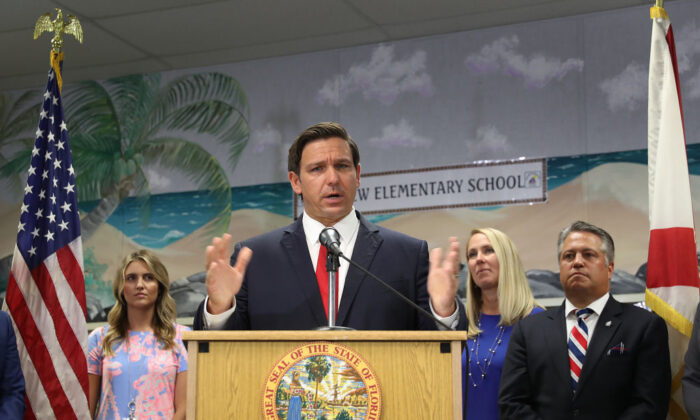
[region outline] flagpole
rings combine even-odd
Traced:
[[[35,40],[42,32],[53,32],[49,72],[38,120],[17,231],[17,238],[3,306],[9,312],[13,322],[21,366],[25,381],[25,419],[90,419],[88,396],[89,388],[87,357],[88,339],[86,322],[87,318],[82,244],[76,186],[68,133],[61,97],[61,77],[63,34],[71,34],[82,43],[82,29],[76,17],[69,15],[65,21],[61,10],[57,8],[57,17],[52,20],[49,13],[39,16],[34,31]]]
[[[693,321],[700,296],[700,280],[698,272],[698,255],[696,249],[693,209],[686,149],[680,85],[673,32],[669,16],[662,7],[662,0],[658,0],[650,12],[652,27],[649,68],[648,119],[649,220],[650,230],[646,283],[646,304],[667,322],[672,375],[671,396],[669,407],[669,417],[675,419],[688,419],[687,415],[679,398],[683,373],[683,360],[693,328]]]

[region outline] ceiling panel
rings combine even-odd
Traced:
[[[0,70],[0,89],[28,87],[43,84],[48,61],[50,35],[46,34],[38,41],[32,41],[33,28],[38,16],[59,6],[80,17],[85,32],[85,44],[80,46],[73,40],[66,40],[66,65],[85,78],[102,78],[105,74],[114,75],[184,67],[199,67],[221,63],[331,49],[567,16],[626,7],[651,4],[651,0],[509,0],[487,1],[463,0],[124,0],[115,1],[74,0],[16,0],[3,2],[0,17],[0,53],[4,59]],[[39,81],[34,81],[29,75],[41,74]]]
[[[262,58],[319,51],[385,41],[384,34],[374,29],[339,33],[321,36],[260,45],[238,47],[229,49],[198,53],[178,55],[164,57],[164,60],[174,68],[187,68],[201,66],[201,63],[217,64],[242,61]]]
[[[347,0],[367,16],[378,24],[389,24],[406,23],[448,18],[463,17],[516,7],[521,9],[540,4],[550,4],[556,2],[562,2],[562,0],[511,0],[489,1],[442,0],[435,2],[429,2],[422,0],[385,0],[381,1],[369,0]]]
[[[222,2],[171,10],[155,13],[145,13],[137,15],[103,19],[96,21],[102,26],[132,43],[137,43],[154,54],[173,55],[185,52],[196,52],[284,41],[337,32],[343,32],[366,28],[368,23],[344,4],[325,0],[308,0],[288,2],[247,0],[238,2]],[[269,8],[260,7],[262,3],[269,3]],[[300,14],[300,8],[306,11]]]
[[[211,1],[213,0],[130,0],[108,1],[84,0],[60,0],[62,7],[81,17],[97,18],[104,17],[124,15],[130,15],[148,12],[181,8],[198,4],[219,3],[231,2],[227,0]]]
[[[55,5],[53,1],[47,0],[29,0],[25,1],[2,1],[0,8],[0,34],[15,31],[21,29],[29,29],[33,30],[35,24],[40,15],[49,12],[55,13],[54,10]]]
[[[73,64],[79,67],[132,61],[146,57],[146,55],[143,51],[139,50],[137,46],[129,44],[108,32],[88,22],[82,25],[84,33],[84,41],[81,45],[73,36],[66,36],[64,39],[64,50],[67,60],[69,56]],[[50,34],[43,34],[41,46],[48,57],[50,46]],[[38,44],[38,40],[33,43]]]

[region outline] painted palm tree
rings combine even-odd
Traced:
[[[329,373],[331,366],[325,356],[310,356],[307,360],[305,367],[309,380],[316,382],[313,407],[318,408],[317,402],[318,398],[318,389],[319,385],[327,375]]]
[[[5,166],[10,159],[9,154],[19,149],[31,149],[34,141],[33,133],[39,120],[40,102],[40,93],[32,90],[18,95],[8,94],[0,94],[0,167]],[[6,178],[7,184],[13,193],[22,191],[21,173],[11,173]],[[25,166],[29,163],[27,159]]]
[[[220,233],[226,230],[230,219],[231,201],[230,183],[220,161],[199,144],[187,138],[195,135],[210,137],[226,148],[228,165],[234,168],[249,138],[249,112],[246,95],[237,81],[232,77],[219,73],[203,73],[187,75],[168,82],[161,88],[161,75],[157,73],[114,78],[102,82],[86,81],[67,87],[64,96],[65,110],[70,134],[78,197],[82,201],[100,200],[98,205],[80,221],[84,241],[103,223],[127,196],[136,196],[143,200],[143,220],[148,221],[150,186],[146,168],[158,168],[183,174],[200,190],[207,190],[212,193],[218,213],[207,226],[207,233]],[[18,172],[24,171],[31,150],[27,148],[13,158],[6,166]]]
[[[4,167],[10,160],[11,154],[18,150],[31,150],[33,144],[35,131],[39,120],[40,102],[41,97],[39,92],[33,90],[18,94],[0,94],[0,168]],[[21,171],[3,174],[4,180],[3,188],[21,198],[23,183],[22,178],[27,169],[29,160],[27,156],[24,167]],[[0,259],[0,292],[6,289],[12,259],[11,255]]]

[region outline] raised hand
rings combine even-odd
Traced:
[[[428,291],[433,309],[439,316],[446,317],[452,315],[456,309],[455,298],[458,290],[459,254],[459,243],[456,237],[449,237],[450,246],[444,259],[442,248],[434,248],[430,253],[430,266],[427,284]]]
[[[243,247],[238,254],[235,265],[231,266],[229,262],[231,235],[225,234],[221,237],[216,237],[212,240],[212,244],[206,247],[206,266],[207,270],[206,283],[208,297],[207,310],[210,314],[219,314],[229,309],[233,306],[235,297],[241,287],[247,266],[252,257],[253,251],[249,248]]]

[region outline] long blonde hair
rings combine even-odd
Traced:
[[[470,240],[476,234],[481,233],[487,237],[499,262],[498,286],[497,290],[499,311],[501,318],[499,325],[509,326],[531,313],[535,306],[540,306],[535,300],[528,283],[520,257],[515,246],[508,236],[495,228],[479,228],[471,231]],[[467,333],[468,338],[472,338],[482,332],[477,324],[481,311],[482,301],[481,290],[473,280],[471,274],[468,269],[467,278],[466,311],[469,322]],[[468,240],[467,245],[467,261],[468,257]]]
[[[154,335],[162,344],[164,349],[171,349],[174,345],[175,330],[174,323],[176,319],[176,305],[169,293],[170,280],[167,270],[159,258],[149,251],[142,249],[127,256],[123,261],[121,267],[117,271],[113,284],[113,293],[116,301],[108,315],[109,330],[104,337],[102,345],[104,355],[109,356],[113,354],[113,346],[116,342],[126,339],[128,331],[127,305],[123,294],[126,268],[134,261],[140,261],[145,264],[158,282],[158,296],[156,300],[152,324]]]

